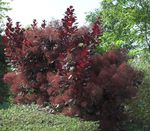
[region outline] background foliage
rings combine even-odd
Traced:
[[[101,7],[95,11],[94,12],[90,12],[87,16],[87,21],[92,22],[96,20],[97,16],[101,18],[103,26],[104,32],[102,37],[101,38],[102,43],[101,44],[98,48],[99,51],[106,51],[113,48],[117,48],[124,47],[133,51],[129,54],[132,55],[138,53],[139,50],[148,50],[150,53],[150,40],[149,42],[150,34],[150,10],[149,12],[150,6],[150,1],[148,0],[103,0],[101,3]]]
[[[131,120],[132,121],[128,122],[127,129],[125,130],[132,131],[149,131],[150,129],[150,124],[149,126],[150,120],[150,86],[150,53],[148,52],[143,52],[140,58],[138,59],[137,59],[131,63],[132,65],[142,71],[143,71],[144,75],[144,78],[141,85],[140,86],[138,90],[138,92],[137,96],[135,100],[131,102],[128,101],[127,112],[128,110],[129,116]]]
[[[5,19],[6,14],[5,13],[10,10],[9,3],[7,2],[2,1],[4,0],[0,0],[0,24],[2,21],[4,17]]]
[[[4,2],[1,0],[0,1],[0,103],[1,103],[8,100],[9,94],[9,90],[8,86],[4,83],[2,79],[4,74],[6,73],[7,69],[7,65],[5,61],[4,52],[4,45],[2,43],[2,36],[1,34],[3,30],[3,19],[5,18],[6,14],[6,12],[10,10],[9,5],[9,3],[5,2]]]

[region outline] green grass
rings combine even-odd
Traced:
[[[97,130],[99,125],[95,122],[93,122],[81,121],[81,120],[77,118],[73,118],[67,117],[61,115],[57,115],[49,114],[43,111],[40,111],[38,107],[35,105],[26,106],[24,105],[16,105],[14,106],[10,106],[9,108],[5,109],[0,109],[0,131],[95,131]]]

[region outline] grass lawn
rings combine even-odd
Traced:
[[[65,116],[49,114],[43,111],[40,111],[38,107],[35,105],[28,106],[22,105],[15,105],[10,107],[6,109],[0,109],[0,131],[95,131],[97,130],[99,125],[95,122],[91,122],[83,121],[78,118],[70,118]]]

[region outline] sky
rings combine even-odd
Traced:
[[[79,25],[80,26],[86,24],[85,19],[86,13],[94,10],[100,7],[100,1],[102,0],[2,0],[5,1],[9,1],[10,3],[10,7],[13,9],[6,14],[13,19],[13,22],[20,21],[23,26],[27,26],[31,24],[33,20],[33,19],[37,19],[39,23],[43,20],[49,21],[53,18],[54,19],[59,19],[63,18],[65,12],[67,7],[71,6],[72,4],[75,9],[75,13],[78,19]]]

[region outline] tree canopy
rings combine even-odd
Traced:
[[[5,12],[11,9],[9,7],[8,4],[10,3],[6,2],[2,1],[4,0],[0,0],[0,23],[5,16]]]
[[[98,47],[100,51],[104,51],[109,50],[109,49],[114,47],[116,48],[125,47],[133,52],[141,50],[148,50],[150,53],[150,0],[104,0],[101,2],[101,6],[99,9],[89,13],[86,17],[87,21],[91,22],[95,21],[97,16],[101,18],[103,26],[104,31],[103,35],[101,39],[102,43],[100,47]]]

